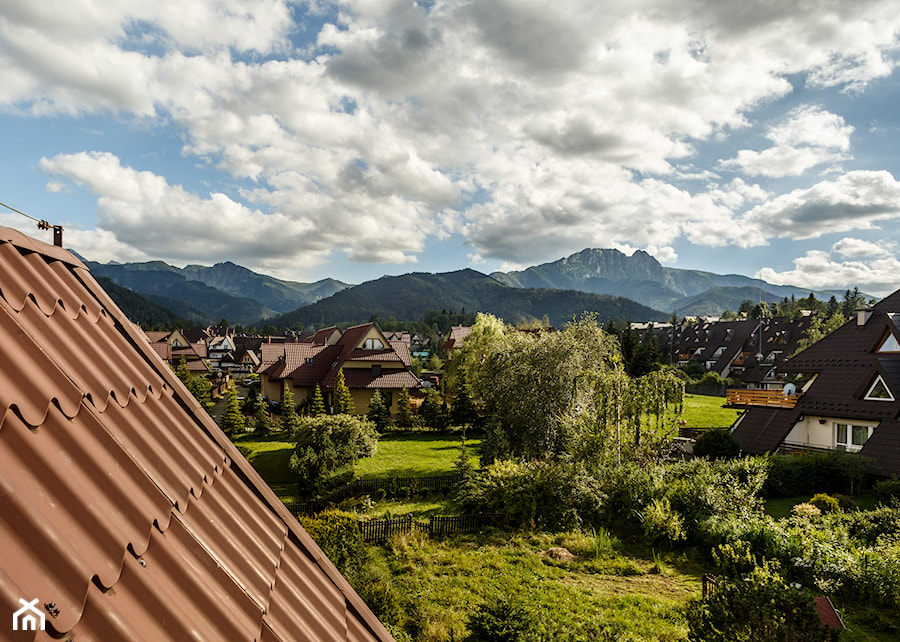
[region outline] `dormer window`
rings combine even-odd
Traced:
[[[892,333],[888,333],[877,350],[878,353],[895,353],[900,352],[900,343]]]
[[[888,401],[894,401],[894,397],[885,383],[882,377],[878,375],[869,390],[865,396],[865,400]]]
[[[309,365],[313,364],[313,357],[306,357],[305,362],[308,366]]]
[[[380,377],[382,372],[382,366],[379,364],[373,364],[371,367],[371,373],[373,377]]]
[[[384,348],[384,345],[380,339],[376,338],[367,338],[364,343],[364,349],[373,350],[379,350]]]

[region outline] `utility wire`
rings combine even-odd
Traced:
[[[62,246],[62,233],[63,229],[61,225],[53,225],[45,220],[34,217],[10,206],[0,202],[0,206],[12,211],[36,222],[39,229],[44,230],[48,230],[52,229],[54,232],[54,245]]]

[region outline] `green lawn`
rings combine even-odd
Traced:
[[[379,439],[377,452],[373,457],[360,460],[355,467],[356,474],[361,478],[390,477],[420,477],[452,473],[459,453],[460,436],[452,434],[415,432],[416,433],[388,433]],[[470,458],[474,466],[478,467],[478,456],[480,439],[470,439],[466,442]]]
[[[686,422],[685,426],[689,428],[724,427],[730,427],[739,415],[741,411],[721,407],[726,402],[724,397],[684,394],[684,413],[682,419]]]
[[[289,461],[295,445],[293,441],[285,441],[286,437],[285,433],[274,433],[268,437],[262,438],[249,435],[238,438],[235,442],[236,446],[282,501],[303,501],[299,494],[296,481],[289,468]]]

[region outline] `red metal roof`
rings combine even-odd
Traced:
[[[38,599],[46,612],[48,635],[83,640],[391,640],[387,632],[325,556],[137,330],[124,317],[82,264],[64,251],[37,242],[11,230],[0,228],[0,527],[0,595],[12,613],[19,599]],[[31,639],[49,639],[40,632]]]

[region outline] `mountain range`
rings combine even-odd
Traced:
[[[86,263],[93,273],[144,297],[185,321],[201,324],[218,323],[222,318],[233,324],[254,325],[266,323],[279,327],[365,321],[374,317],[419,321],[427,310],[442,309],[490,312],[511,322],[546,317],[557,326],[586,311],[595,311],[602,322],[608,319],[642,321],[663,320],[672,315],[717,315],[727,309],[737,310],[743,301],[778,301],[786,297],[806,297],[811,291],[790,286],[778,286],[740,275],[727,275],[665,267],[649,254],[640,250],[629,256],[615,249],[586,249],[568,257],[520,271],[486,275],[470,269],[437,274],[419,273],[385,277],[354,286],[328,278],[310,284],[287,281],[263,275],[227,261],[210,267],[195,265],[177,268],[160,261],[141,263]],[[814,293],[823,300],[843,293],[825,291]]]
[[[743,301],[779,301],[786,297],[807,297],[811,290],[788,286],[773,285],[762,280],[734,274],[723,275],[701,271],[664,267],[651,255],[639,249],[629,257],[617,249],[586,249],[568,257],[515,272],[495,272],[490,275],[500,283],[519,288],[556,288],[629,297],[651,308],[680,315],[717,315],[727,309],[736,310]],[[815,292],[818,298],[840,297],[843,293],[834,291]]]

